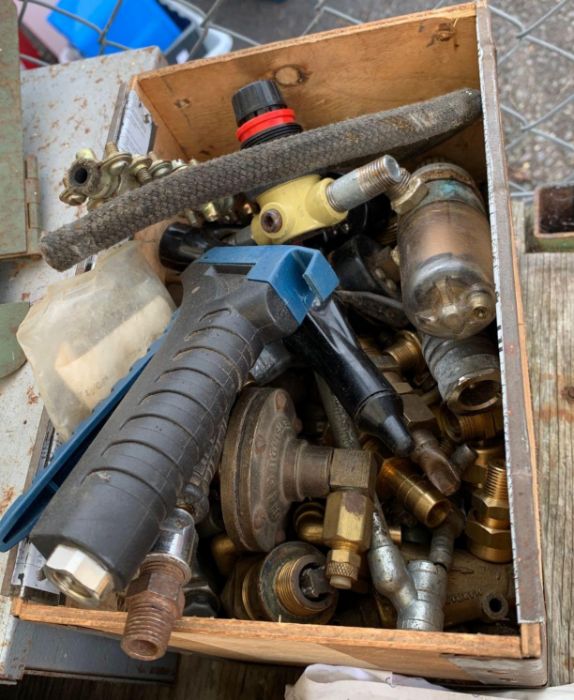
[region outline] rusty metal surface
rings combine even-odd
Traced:
[[[25,253],[27,249],[26,210],[24,183],[24,157],[22,133],[22,116],[20,92],[20,75],[16,8],[13,2],[0,2],[0,183],[0,210],[2,214],[2,224],[0,230],[0,257]]]

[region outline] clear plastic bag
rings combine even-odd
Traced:
[[[115,383],[126,374],[135,360],[144,355],[149,346],[165,329],[174,309],[174,304],[167,291],[140,251],[138,242],[131,241],[100,255],[93,270],[52,285],[44,298],[33,306],[18,330],[17,338],[33,369],[39,391],[55,429],[63,439],[68,439],[77,425],[89,415],[98,402],[106,397]]]

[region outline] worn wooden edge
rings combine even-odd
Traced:
[[[533,418],[528,369],[524,315],[507,180],[503,132],[499,107],[496,68],[496,58],[487,0],[477,2],[477,34],[480,55],[479,61],[489,188],[489,206],[493,235],[494,273],[498,298],[497,313],[503,384],[504,425],[508,467],[514,567],[515,571],[518,620],[521,623],[545,623],[545,614],[542,581],[540,526]]]
[[[468,2],[463,4],[408,14],[321,32],[275,42],[259,46],[242,49],[219,56],[194,60],[193,64],[194,68],[213,63],[223,64],[233,62],[240,58],[253,55],[264,56],[268,53],[296,46],[312,45],[326,40],[339,38],[346,35],[352,35],[359,36],[365,33],[375,32],[386,26],[395,26],[443,18],[455,22],[462,18],[474,17],[476,13],[476,2]],[[185,64],[180,64],[147,72],[138,78],[139,87],[145,91],[145,82],[179,72],[188,70]]]
[[[542,657],[543,653],[544,643],[545,626],[541,623],[524,623],[520,625],[520,640],[522,656],[526,658],[537,658]]]
[[[189,618],[180,620],[175,625],[171,647],[178,648],[177,639],[187,636],[226,637],[241,640],[257,639],[265,641],[308,642],[327,645],[331,644],[384,649],[401,650],[407,652],[431,652],[439,654],[449,654],[519,659],[523,656],[520,636],[503,636],[445,632],[435,633],[400,630],[378,630],[367,628],[357,628],[231,620],[212,618]],[[72,608],[39,604],[15,598],[12,608],[13,615],[23,620],[40,623],[71,626],[117,636],[122,634],[127,613]]]

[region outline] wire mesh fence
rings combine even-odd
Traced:
[[[490,5],[498,54],[498,68],[512,197],[529,199],[535,186],[547,182],[565,182],[574,179],[574,53],[574,0],[500,0]],[[171,0],[171,7],[175,4],[191,9],[198,17],[194,44],[189,48],[189,59],[200,55],[202,45],[210,29],[222,31],[233,37],[233,50],[278,40],[426,9],[434,9],[455,3],[451,0],[301,0],[195,0],[194,4],[183,0]],[[96,34],[100,55],[110,49],[123,50],[127,47],[111,39],[109,34],[123,0],[115,0],[105,22],[100,26],[44,0],[16,0],[19,10],[19,23],[26,23],[26,11],[32,5],[42,6],[82,23]],[[26,56],[30,63],[43,64],[42,59]]]

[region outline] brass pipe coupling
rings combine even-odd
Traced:
[[[330,586],[325,574],[325,557],[318,549],[304,542],[286,542],[279,545],[264,557],[252,556],[241,559],[236,565],[222,592],[221,601],[226,612],[231,618],[320,624],[328,623],[335,611],[338,597],[337,591]]]
[[[323,528],[323,543],[331,548],[327,558],[327,576],[336,587],[349,588],[358,578],[362,552],[367,550],[370,540],[371,518],[376,466],[373,456],[365,451],[316,446],[296,437],[300,427],[291,398],[283,389],[250,388],[242,393],[231,415],[220,468],[222,511],[227,533],[238,548],[247,551],[269,551],[286,538],[287,516],[292,504],[308,498],[327,498]]]
[[[485,482],[483,487],[474,491],[472,495],[472,510],[468,517],[466,528],[469,552],[486,561],[501,563],[510,562],[512,558],[512,544],[510,526],[510,513],[508,495],[508,485],[505,461],[498,459],[491,459],[488,464],[488,469]]]
[[[251,235],[254,241],[261,245],[291,242],[319,229],[336,225],[346,218],[349,210],[358,206],[383,193],[389,196],[393,209],[402,213],[417,205],[426,194],[426,188],[418,178],[414,178],[390,156],[384,156],[335,179],[323,178],[315,174],[303,176],[275,186],[259,194],[256,198],[260,211],[251,222]]]
[[[464,415],[453,413],[443,404],[438,411],[438,422],[447,437],[457,444],[468,442],[491,440],[503,432],[504,420],[500,405],[493,406],[487,412],[475,413]]]
[[[408,460],[400,458],[388,458],[383,461],[377,477],[376,492],[383,501],[388,498],[391,494],[426,527],[433,528],[437,527],[444,522],[451,510],[452,506],[451,502],[432,485]]]

